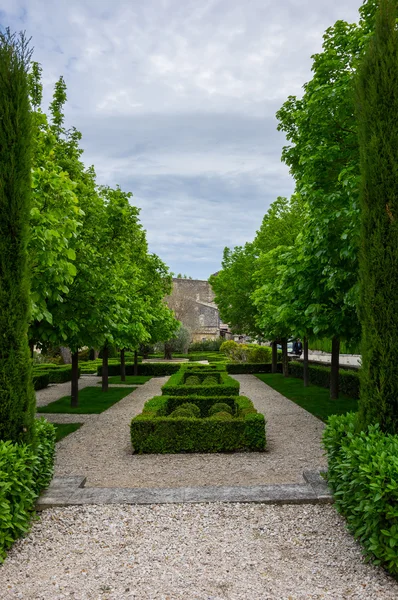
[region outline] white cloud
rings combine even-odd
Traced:
[[[323,31],[337,19],[356,20],[359,0],[253,0],[249,2],[225,0],[72,0],[2,0],[0,4],[0,24],[16,30],[25,29],[33,38],[36,59],[43,64],[47,103],[54,83],[62,73],[68,86],[67,121],[82,130],[86,163],[94,163],[101,183],[119,183],[134,192],[152,248],[171,263],[173,270],[204,277],[217,268],[224,245],[240,244],[253,237],[270,202],[277,196],[292,193],[292,184],[287,168],[279,162],[284,139],[276,130],[275,112],[288,95],[301,93],[302,84],[310,77],[311,55],[321,49]]]

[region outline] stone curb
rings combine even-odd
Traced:
[[[223,502],[279,504],[308,504],[331,503],[333,499],[325,481],[321,476],[319,471],[313,471],[306,469],[303,474],[306,484],[290,484],[243,486],[211,486],[168,488],[98,488],[94,487],[84,488],[86,478],[79,476],[55,477],[50,486],[39,498],[36,506],[37,510],[54,507],[94,504],[149,504]]]

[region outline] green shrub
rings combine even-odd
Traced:
[[[217,413],[221,412],[228,413],[230,416],[233,412],[233,409],[227,404],[223,402],[218,402],[211,406],[208,412],[209,417]]]
[[[256,412],[253,406],[254,412],[241,416],[240,407],[251,403],[249,399],[239,396],[229,400],[237,406],[236,417],[226,412],[221,418],[205,418],[183,417],[175,418],[167,415],[175,402],[178,398],[171,399],[166,396],[152,398],[146,403],[142,413],[131,420],[131,439],[134,451],[138,453],[212,452],[217,452],[239,450],[259,451],[264,450],[266,441],[264,416]],[[214,400],[207,397],[196,397],[194,402],[199,404],[203,416],[203,407],[210,399],[214,405]]]
[[[355,371],[340,369],[339,372],[339,388],[340,392],[354,399],[359,399],[360,383],[359,373]],[[309,365],[309,378],[311,383],[318,386],[326,388],[330,388],[330,367],[325,367],[314,365]],[[303,370],[304,366],[302,362],[292,361],[288,362],[289,376],[303,378]]]
[[[247,363],[256,363],[267,364],[272,362],[272,350],[270,347],[266,346],[253,345],[249,345],[249,349],[247,353]]]
[[[182,410],[189,411],[193,417],[198,418],[200,418],[201,414],[201,412],[199,406],[194,403],[188,402],[182,404],[173,412],[176,412],[176,410]]]
[[[162,395],[176,396],[180,395],[185,396],[191,395],[208,396],[234,396],[239,394],[239,383],[230,377],[224,372],[218,372],[213,374],[220,383],[209,385],[205,385],[201,383],[198,385],[189,385],[184,382],[192,376],[187,371],[182,370],[170,377],[169,381],[162,387]],[[206,373],[195,373],[202,382],[206,377]]]
[[[201,384],[201,382],[198,376],[196,375],[191,375],[185,380],[185,384],[188,385],[196,385],[196,386]]]
[[[180,370],[180,364],[172,363],[140,363],[138,366],[138,375],[165,376],[172,375]],[[109,364],[108,370],[109,376],[120,375],[120,362],[115,364]],[[134,365],[128,364],[126,367],[126,375],[134,375]],[[102,377],[102,364],[97,367],[97,374]]]
[[[335,505],[338,511],[346,517],[348,527],[353,534],[362,544],[368,557],[373,558],[375,563],[381,565],[394,575],[398,574],[398,476],[398,436],[385,434],[380,430],[379,425],[370,426],[366,432],[356,433],[357,425],[357,416],[353,412],[342,416],[330,416],[323,437],[323,442],[328,458],[328,482],[335,496]]]
[[[228,406],[232,414],[236,414],[238,410],[237,405],[235,401],[235,397],[226,397],[191,395],[187,396],[171,396],[167,397],[167,402],[165,406],[165,416],[166,415],[188,402],[193,403],[200,409],[200,417],[204,418],[209,416],[211,408],[215,403],[226,405]],[[252,403],[249,401],[252,406]]]
[[[206,376],[202,383],[202,384],[207,386],[214,385],[218,385],[219,382],[218,382],[217,378],[212,375],[207,375],[209,376]]]
[[[231,374],[242,374],[265,373],[272,373],[272,364],[266,364],[238,363],[228,363],[226,367],[227,372]],[[277,372],[282,372],[282,364],[278,362],[277,368]]]
[[[190,345],[188,351],[189,353],[194,352],[218,352],[223,342],[223,338],[219,338],[215,340],[207,340],[200,342],[195,342]]]
[[[208,418],[212,419],[216,419],[218,420],[229,421],[231,418],[231,413],[225,411],[221,411],[213,414]]]
[[[34,421],[35,445],[14,444],[10,441],[0,441],[0,562],[5,558],[6,552],[17,538],[23,535],[29,530],[30,520],[34,510],[35,502],[41,491],[48,486],[52,478],[55,443],[55,427],[43,419]]]
[[[196,417],[192,412],[192,411],[186,408],[180,407],[179,407],[169,415],[167,415],[171,418],[177,418],[181,417],[192,418],[196,418]]]
[[[42,371],[44,372],[36,372],[36,374],[33,370],[33,381],[34,389],[36,390],[40,390],[45,388],[48,387],[50,378],[49,373]]]

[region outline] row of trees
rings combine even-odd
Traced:
[[[86,168],[81,158],[80,131],[65,128],[64,106],[67,99],[66,86],[62,76],[56,84],[48,116],[42,109],[41,65],[32,62],[26,40],[7,31],[0,36],[0,106],[2,117],[0,125],[0,175],[1,245],[0,299],[1,331],[0,365],[1,381],[0,414],[0,438],[29,440],[30,435],[26,420],[30,423],[34,409],[27,341],[44,349],[49,346],[60,345],[70,347],[72,354],[72,406],[78,403],[78,349],[85,346],[102,349],[104,360],[103,390],[107,389],[107,349],[111,344],[123,349],[137,349],[140,343],[152,343],[172,337],[180,325],[163,299],[171,290],[171,276],[166,265],[156,255],[149,253],[145,233],[139,220],[139,210],[130,203],[131,194],[118,188],[97,185],[94,167]]]
[[[289,97],[277,114],[280,130],[284,132],[289,143],[284,149],[282,156],[296,182],[295,193],[290,200],[280,198],[271,206],[253,242],[231,250],[225,248],[221,273],[210,278],[222,316],[236,331],[283,342],[286,375],[286,338],[328,337],[332,339],[331,399],[338,396],[339,341],[355,341],[361,338],[361,324],[367,319],[362,372],[369,374],[365,377],[366,387],[372,397],[384,398],[388,380],[397,379],[390,369],[394,354],[392,344],[398,333],[392,318],[396,303],[391,294],[384,308],[378,294],[396,278],[394,267],[397,253],[394,193],[381,186],[380,180],[390,180],[391,188],[397,190],[395,141],[387,142],[388,134],[393,135],[396,117],[395,104],[397,62],[393,51],[395,26],[379,26],[379,35],[374,36],[378,4],[391,15],[396,12],[395,0],[366,0],[359,11],[360,17],[358,25],[339,21],[325,32],[322,52],[313,56],[312,80],[305,84],[303,98]],[[371,264],[362,264],[359,278],[359,259],[375,236],[377,231],[379,247],[373,253]],[[386,354],[384,371],[372,388],[370,384],[377,362]],[[369,315],[376,310],[383,312],[384,331],[390,331],[388,344],[375,317]],[[368,186],[360,193],[369,172],[379,198],[371,198]],[[376,53],[374,44],[381,44],[381,30],[386,36],[384,52],[390,62],[381,59],[383,48]],[[378,156],[364,159],[370,139],[377,148]],[[385,260],[389,256],[381,271],[377,260]],[[361,217],[369,220],[361,229]],[[375,342],[375,326],[381,337]],[[377,219],[373,213],[382,210]],[[388,157],[383,167],[379,162]],[[372,140],[377,134],[378,145]],[[305,357],[309,348],[305,342]],[[305,384],[309,380],[306,369]]]

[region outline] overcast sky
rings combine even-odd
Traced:
[[[301,95],[302,85],[310,78],[311,54],[320,51],[323,31],[339,19],[356,22],[360,0],[176,0],[0,0],[0,25],[15,30],[24,30],[33,38],[34,58],[42,64],[47,101],[57,77],[64,75],[68,89],[67,126],[75,125],[83,134],[84,159],[87,165],[94,164],[100,184],[119,185],[134,194],[133,202],[140,207],[150,246],[173,270],[204,280],[219,268],[224,246],[234,246],[252,240],[270,203],[279,195],[289,196],[293,190],[293,181],[280,159],[284,138],[276,129],[275,113],[289,95]]]

